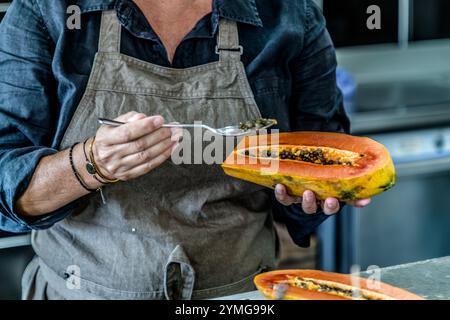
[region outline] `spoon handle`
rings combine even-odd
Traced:
[[[112,120],[104,118],[98,118],[98,123],[102,125],[106,125],[116,127],[120,126],[126,123],[123,122],[121,122],[114,120]]]
[[[194,128],[198,127],[210,129],[212,129],[204,125],[198,124],[179,124],[173,123],[175,124],[165,124],[161,127],[170,128]],[[124,122],[103,118],[99,118],[98,120],[99,124],[117,127],[125,124]]]

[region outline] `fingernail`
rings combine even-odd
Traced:
[[[282,194],[282,191],[280,186],[278,184],[275,189],[275,192],[280,195]]]
[[[328,209],[332,209],[333,210],[337,208],[337,205],[335,201],[328,201],[327,200],[326,205]]]
[[[314,200],[312,198],[312,193],[308,191],[305,191],[303,195],[303,197],[306,201],[310,201]]]
[[[172,132],[171,140],[175,142],[179,142],[183,136],[183,132],[177,128],[171,128],[171,134]]]
[[[164,121],[162,117],[156,117],[154,120],[154,125],[158,127],[162,125]]]

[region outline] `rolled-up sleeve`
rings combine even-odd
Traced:
[[[52,67],[53,43],[50,38],[35,0],[14,0],[0,26],[0,229],[11,232],[23,232],[33,229],[40,229],[49,227],[69,213],[69,206],[51,214],[35,219],[26,219],[20,216],[15,210],[15,203],[25,191],[41,158],[58,152],[51,148],[51,139],[54,129],[53,123],[57,110],[55,100],[55,80],[52,73]]]
[[[310,0],[305,0],[305,36],[301,52],[291,64],[291,70],[293,78],[292,95],[290,101],[290,126],[292,131],[317,131],[340,132],[349,132],[350,128],[349,120],[344,109],[342,95],[336,84],[336,70],[337,64],[335,50],[325,24],[325,20],[319,8]],[[285,224],[294,242],[301,247],[309,247],[309,237],[321,223],[329,217],[322,212],[312,215],[305,214],[298,205],[286,207],[276,203],[275,208],[275,219]]]

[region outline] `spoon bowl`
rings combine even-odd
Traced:
[[[259,131],[267,129],[277,124],[276,120],[269,119],[265,126],[243,129],[239,126],[229,126],[222,128],[213,128],[206,125],[200,124],[164,124],[163,127],[168,128],[202,128],[210,131],[215,134],[223,136],[236,137],[248,135],[257,133]],[[99,124],[117,127],[125,124],[126,123],[114,120],[102,118],[98,119]]]

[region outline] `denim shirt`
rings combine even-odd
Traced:
[[[224,17],[238,22],[240,38],[244,51],[242,58],[250,84],[263,117],[278,119],[280,131],[316,130],[321,131],[349,131],[349,122],[343,108],[341,93],[337,88],[335,72],[336,66],[335,50],[326,28],[323,16],[312,0],[214,0],[212,12],[201,19],[185,37],[177,49],[172,64],[168,60],[164,46],[137,6],[130,0],[14,0],[0,26],[0,229],[12,232],[23,232],[48,228],[74,212],[81,199],[45,216],[33,219],[21,217],[15,209],[15,204],[26,189],[41,158],[56,153],[65,131],[85,90],[98,45],[101,11],[115,9],[122,25],[122,53],[159,65],[175,68],[186,68],[219,60],[215,50],[218,20]],[[298,206],[284,207],[274,200],[274,217],[286,224],[296,244],[307,247],[310,233],[327,217],[322,213],[307,216]],[[67,7],[75,3],[81,10],[81,29],[69,29],[66,24],[68,18]]]

